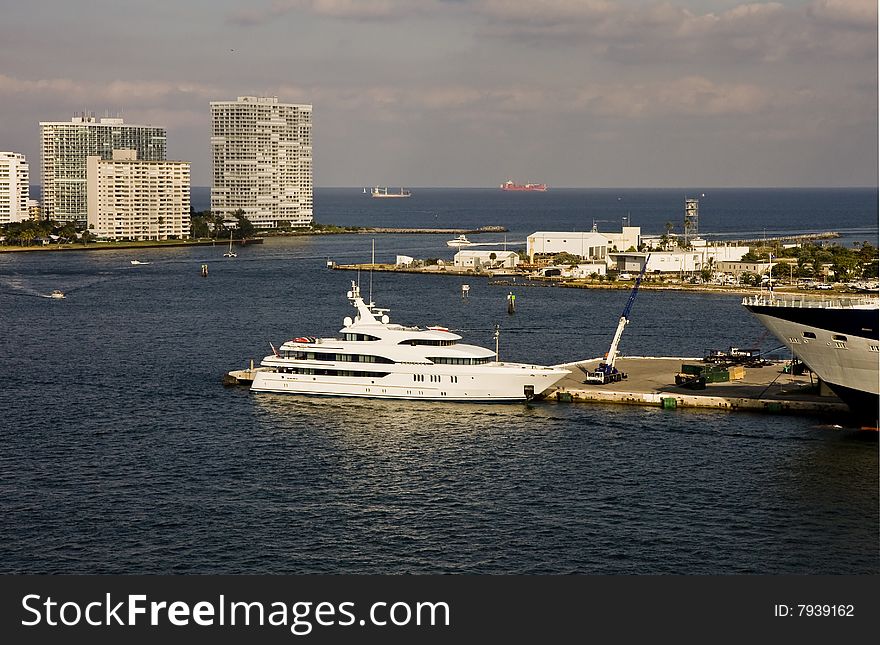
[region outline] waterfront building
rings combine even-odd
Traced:
[[[492,250],[460,250],[455,255],[453,261],[453,266],[463,268],[472,268],[476,269],[487,268],[513,268],[517,266],[519,262],[519,257],[518,253],[514,251]]]
[[[709,244],[704,238],[693,238],[690,244],[690,250],[701,253],[703,257],[703,264],[717,264],[721,262],[733,262],[738,261],[750,251],[749,247],[744,245],[725,243]]]
[[[587,279],[595,276],[603,276],[607,274],[607,265],[605,261],[600,262],[582,263],[574,265],[550,265],[542,268],[538,271],[538,275],[545,277],[560,277],[574,279]]]
[[[568,253],[584,259],[605,261],[607,256],[609,242],[606,234],[599,233],[595,231],[587,232],[565,232],[539,231],[527,236],[527,253],[530,263],[534,263],[536,257],[548,258],[560,253]]]
[[[0,152],[0,224],[5,224],[22,221],[28,219],[29,181],[29,166],[23,154],[12,152]]]
[[[746,263],[738,262],[748,251],[748,247],[723,245],[713,246],[703,245],[688,250],[680,249],[670,251],[654,250],[646,252],[610,253],[609,259],[612,266],[622,272],[640,272],[644,266],[647,258],[647,273],[695,273],[707,268],[714,271],[737,274],[747,272],[759,273],[768,269],[767,263]]]
[[[678,250],[679,251],[664,251],[613,253],[608,255],[613,267],[622,272],[639,273],[645,265],[647,257],[646,273],[693,273],[701,270],[704,266],[702,254],[698,252]]]
[[[258,229],[275,228],[282,222],[287,222],[293,227],[307,227],[312,223],[313,210],[312,135],[312,105],[282,103],[275,97],[241,96],[235,101],[211,101],[212,131],[212,166],[211,211],[227,218],[240,210]]]
[[[623,252],[631,250],[638,250],[641,244],[641,231],[640,227],[634,226],[623,226],[620,232],[599,232],[607,239],[607,252]],[[594,233],[598,231],[594,227]]]
[[[113,150],[111,160],[105,160],[98,156],[89,156],[87,160],[87,214],[89,231],[98,238],[113,240],[158,240],[187,238],[190,233],[190,162],[163,160],[139,160],[134,150]]]
[[[721,272],[732,275],[738,279],[742,275],[748,273],[759,275],[769,274],[773,267],[777,266],[777,262],[757,261],[722,261],[716,264],[716,269]]]
[[[166,156],[166,132],[164,128],[141,125],[125,124],[122,118],[102,118],[98,121],[93,115],[82,114],[74,117],[68,122],[41,122],[42,200],[44,217],[61,222],[74,221],[83,225],[87,218],[87,189],[86,185],[87,157],[94,156],[110,161],[114,149],[130,149],[136,151],[138,159],[146,161],[163,161]]]
[[[38,221],[42,219],[42,212],[41,201],[34,199],[28,199],[28,218],[34,220]]]

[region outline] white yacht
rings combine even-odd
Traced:
[[[410,327],[390,323],[387,311],[362,300],[357,284],[353,283],[347,297],[357,311],[357,316],[344,318],[341,338],[299,337],[285,342],[262,360],[260,369],[255,371],[251,391],[357,397],[462,401],[524,401],[539,396],[570,372],[562,368],[497,361],[497,353],[478,346],[458,343],[463,338],[443,327]]]
[[[476,243],[471,242],[466,236],[467,235],[462,234],[455,238],[447,241],[447,245],[451,247],[463,247],[472,246]]]

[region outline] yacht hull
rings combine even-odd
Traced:
[[[878,340],[878,309],[829,306],[788,306],[758,300],[744,302],[746,308],[844,401],[859,419],[877,422],[880,399],[880,344]]]
[[[251,386],[251,391],[329,396],[419,400],[468,401],[486,402],[491,401],[525,401],[539,397],[570,372],[558,369],[509,366],[501,369],[495,369],[495,373],[475,374],[460,373],[448,374],[424,370],[418,373],[392,373],[382,377],[345,377],[287,373],[276,371],[258,372]]]

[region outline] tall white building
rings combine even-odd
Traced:
[[[29,215],[28,203],[29,199],[29,167],[24,154],[10,152],[0,152],[0,224],[5,224],[22,221],[28,219]]]
[[[312,105],[280,103],[277,97],[241,96],[235,101],[211,101],[213,174],[211,196],[211,209],[214,214],[229,217],[239,210],[258,228],[274,228],[283,220],[295,227],[305,227],[311,224],[313,211],[312,134]]]
[[[114,149],[131,149],[136,151],[138,159],[149,161],[160,161],[166,159],[166,132],[164,128],[149,126],[125,124],[121,118],[102,118],[98,120],[93,116],[84,114],[74,117],[68,122],[40,122],[41,135],[42,187],[43,217],[61,222],[72,221],[84,223],[87,217],[86,169],[88,156],[97,156],[108,161],[111,157]]]
[[[182,161],[150,161],[137,159],[135,150],[113,150],[112,160],[104,160],[97,156],[89,156],[87,160],[87,207],[89,232],[100,238],[116,240],[142,240],[179,239],[190,236],[190,163]]]

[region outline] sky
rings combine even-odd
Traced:
[[[210,102],[246,95],[276,96],[283,102],[313,104],[314,186],[493,187],[504,181],[545,182],[552,187],[681,187],[876,186],[878,182],[878,37],[876,0],[782,0],[775,2],[741,2],[734,0],[85,0],[0,0],[0,150],[26,153],[34,185],[39,183],[39,121],[68,121],[77,111],[123,117],[127,123],[166,127],[169,158],[191,161],[193,186],[210,185]]]

